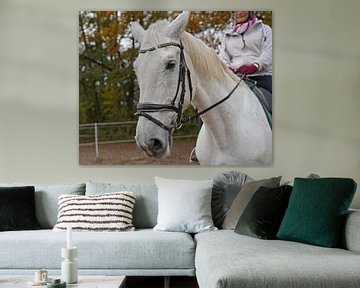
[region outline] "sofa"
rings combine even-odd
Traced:
[[[351,210],[347,212],[343,228],[341,246],[337,248],[327,248],[290,241],[278,240],[265,240],[238,234],[231,230],[218,230],[193,234],[181,232],[154,231],[153,227],[157,224],[158,208],[158,193],[156,185],[88,182],[83,184],[69,185],[35,185],[35,200],[36,212],[41,228],[36,230],[6,231],[0,232],[0,275],[19,274],[32,274],[36,269],[45,268],[49,271],[49,275],[59,275],[62,258],[60,254],[61,247],[66,247],[66,231],[53,231],[57,216],[57,199],[60,194],[91,195],[121,191],[131,191],[137,196],[133,212],[133,221],[136,231],[118,232],[73,232],[73,244],[78,247],[78,261],[79,274],[145,276],[165,276],[165,288],[170,286],[169,276],[196,276],[200,288],[262,287],[360,287],[360,210]],[[2,183],[1,187],[15,185]]]

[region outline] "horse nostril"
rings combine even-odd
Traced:
[[[149,140],[149,144],[148,148],[153,151],[155,152],[159,152],[163,150],[163,146],[161,141],[155,138],[153,138]]]

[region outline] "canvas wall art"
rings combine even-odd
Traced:
[[[270,166],[273,160],[272,111],[272,11],[79,11],[79,164],[84,165],[199,165]]]

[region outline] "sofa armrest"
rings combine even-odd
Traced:
[[[343,232],[343,248],[347,249],[347,250],[355,252],[360,253],[360,210],[354,210],[356,209],[352,210],[349,210],[345,220]]]

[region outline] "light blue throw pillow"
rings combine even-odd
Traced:
[[[158,189],[158,211],[157,224],[154,228],[154,230],[194,233],[217,230],[213,222],[211,212],[211,204],[213,180],[204,180],[200,181],[196,180],[184,180],[166,179],[158,177],[155,177],[155,182]]]
[[[155,184],[143,184],[121,183],[114,183],[92,182],[90,181],[86,183],[86,196],[97,195],[107,193],[123,191],[130,191],[134,193],[136,200],[133,212],[133,223],[136,229],[152,228],[156,225],[157,221],[158,207],[158,201],[157,188]]]

